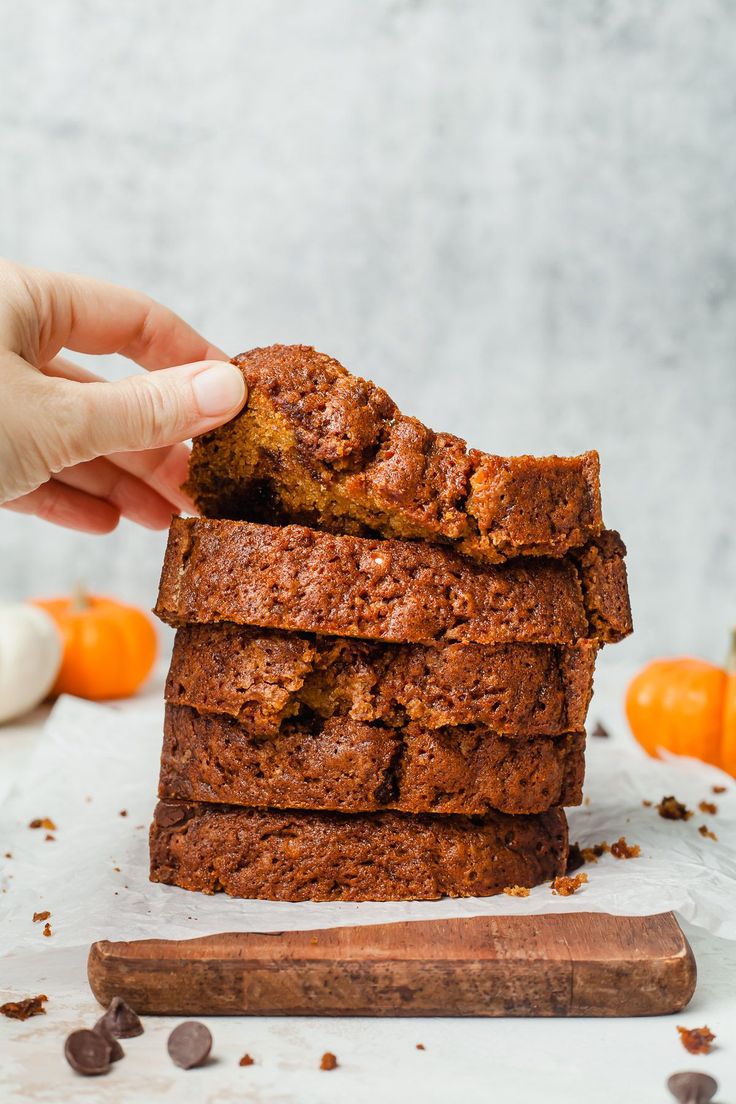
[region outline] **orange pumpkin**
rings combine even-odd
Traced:
[[[629,685],[626,696],[626,713],[634,736],[650,755],[655,756],[660,748],[678,754],[694,757],[713,764],[736,775],[736,636],[735,632],[727,670],[702,660],[688,657],[656,660],[644,667]]]
[[[118,602],[110,598],[89,595],[81,591],[70,598],[38,600],[34,603],[49,613],[56,623],[62,635],[64,650],[61,668],[52,692],[55,696],[66,693],[93,700],[103,700],[130,696],[136,691],[152,670],[157,655],[157,637],[151,618],[141,610]]]

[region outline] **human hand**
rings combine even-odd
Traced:
[[[140,293],[81,276],[51,273],[0,260],[0,505],[72,528],[97,533],[111,532],[122,515],[155,530],[167,527],[172,513],[193,508],[179,488],[186,477],[188,450],[182,442],[217,426],[235,415],[247,398],[241,371],[228,363],[226,353],[211,345],[171,311]],[[117,382],[107,382],[58,355],[61,349],[100,354],[121,353],[149,371]]]

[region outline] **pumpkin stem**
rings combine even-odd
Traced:
[[[731,629],[730,645],[726,667],[729,674],[736,674],[736,626]]]
[[[87,591],[81,583],[77,582],[72,591],[70,606],[70,612],[77,613],[83,612],[91,607],[91,603]]]

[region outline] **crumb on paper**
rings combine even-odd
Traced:
[[[120,810],[119,815],[120,817],[124,818],[128,816],[128,812],[127,809],[124,809]]]
[[[653,804],[654,803],[650,800],[646,799],[642,800],[642,806],[646,808],[651,808]]]
[[[118,866],[113,866],[113,868],[112,868],[114,872],[121,872],[121,868]]]
[[[42,933],[44,937],[52,937],[52,931],[50,923],[47,921],[44,926]]]
[[[698,827],[698,831],[701,836],[708,839],[717,842],[718,836],[704,824]]]
[[[34,923],[48,920],[52,913],[48,910],[34,912],[32,918]]]
[[[583,804],[584,806],[588,806],[591,804],[591,800],[589,796],[585,796],[583,800]]]
[[[53,842],[57,839],[56,838],[55,836],[47,832],[44,838],[45,842]]]
[[[422,1043],[417,1043],[416,1045],[416,1049],[421,1051],[425,1051],[426,1049],[425,1045]]]
[[[660,817],[671,820],[688,820],[693,816],[693,812],[687,808],[684,804],[678,801],[673,795],[664,796],[656,808]]]
[[[639,845],[635,844],[628,844],[624,836],[622,836],[610,846],[610,851],[613,856],[618,859],[631,859],[641,856],[641,849]]]
[[[609,738],[610,734],[604,725],[599,721],[598,721],[592,731],[591,736],[598,738]]]
[[[587,873],[579,873],[572,876],[564,875],[556,877],[551,884],[552,892],[558,895],[566,897],[572,895],[584,884],[589,881]]]
[[[715,803],[702,800],[698,806],[699,811],[705,814],[712,815],[716,815],[718,812],[718,808]]]
[[[712,1048],[712,1044],[716,1037],[707,1026],[689,1029],[678,1025],[677,1028],[683,1047],[691,1054],[709,1054]]]
[[[322,1056],[320,1063],[320,1069],[329,1071],[337,1068],[338,1064],[336,1056],[330,1052],[325,1052]]]
[[[5,852],[4,857],[7,859],[12,859],[12,854],[9,850],[8,852]]]
[[[605,854],[610,852],[611,848],[609,844],[605,841],[581,849],[582,860],[586,863],[597,863],[599,858]]]
[[[39,829],[43,828],[49,832],[57,831],[56,825],[52,819],[47,817],[43,817],[41,818],[35,818],[31,820],[28,826],[32,829]]]
[[[12,1019],[24,1021],[31,1017],[47,1013],[43,1005],[48,999],[47,995],[41,994],[34,997],[28,997],[16,1002],[8,1002],[0,1006],[0,1014]]]
[[[713,785],[711,788],[713,794],[722,794],[727,792],[727,787],[723,785]]]
[[[530,895],[530,888],[519,885],[510,886],[504,887],[503,892],[506,896],[526,898]]]
[[[246,1053],[240,1058],[239,1062],[239,1066],[244,1067],[250,1066],[254,1064],[254,1059],[249,1055],[251,1054]]]

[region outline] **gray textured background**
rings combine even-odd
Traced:
[[[736,453],[736,5],[728,1],[376,0],[208,0],[137,0],[123,4],[60,0],[0,1],[0,252],[27,263],[86,272],[142,288],[169,304],[231,352],[275,340],[311,342],[388,388],[405,410],[493,452],[573,452],[596,446],[602,454],[606,517],[627,539],[637,634],[607,659],[635,661],[657,651],[692,651],[719,658],[736,611],[735,501]],[[109,538],[69,534],[3,511],[0,515],[0,598],[66,589],[77,579],[149,605],[154,595],[164,538],[125,524]],[[112,375],[131,368],[111,363]]]

